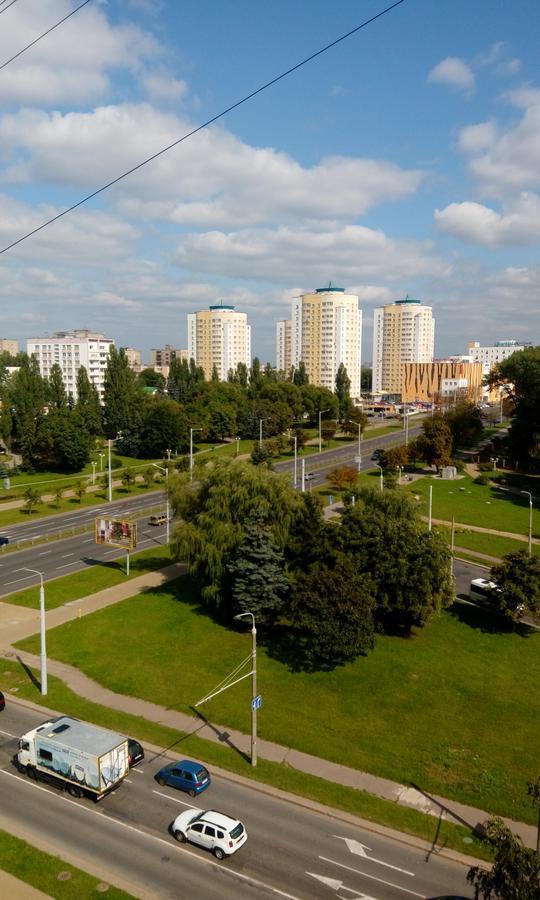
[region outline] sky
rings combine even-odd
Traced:
[[[470,339],[488,345],[503,338],[540,343],[540,62],[540,3],[536,0],[408,0],[63,218],[0,255],[0,337],[25,341],[61,330],[89,327],[141,352],[148,363],[152,347],[186,347],[186,314],[224,300],[249,316],[254,356],[275,362],[275,321],[289,317],[292,297],[332,283],[358,295],[364,318],[363,362],[371,361],[373,309],[409,294],[434,308],[436,357],[465,352]],[[9,65],[1,65],[79,4],[68,0],[0,2],[0,250],[384,9],[391,0],[165,0],[94,0]]]

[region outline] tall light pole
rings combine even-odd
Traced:
[[[322,424],[321,422],[322,414],[329,411],[329,409],[325,409],[323,410],[319,410],[318,416],[319,428],[319,453],[323,452],[322,451]]]
[[[99,451],[98,454],[100,458],[100,472],[103,472],[103,459],[105,455],[106,455],[104,451]]]
[[[39,576],[40,580],[40,592],[39,596],[40,602],[40,672],[41,692],[42,696],[47,694],[47,667],[46,644],[45,609],[44,584],[43,579],[43,573],[28,567],[24,567],[19,571],[27,571]]]
[[[111,447],[112,441],[110,438],[108,441],[108,501],[112,503],[112,472],[111,451]]]
[[[236,451],[235,458],[238,458],[239,454],[240,438],[241,437],[237,437],[235,438],[236,442]]]
[[[153,463],[152,466],[157,468],[161,471],[165,473],[166,483],[166,542],[168,546],[170,542],[170,514],[169,505],[168,482],[169,471],[168,467],[163,467],[157,464]]]
[[[404,408],[404,417],[405,439],[405,445],[408,446],[409,436],[409,417],[408,404]]]
[[[164,451],[167,453],[167,460],[170,462],[172,450],[168,448]]]
[[[97,462],[95,461],[91,461],[92,469],[92,482],[93,486],[95,484],[96,476],[96,470]]]
[[[431,532],[432,530],[432,496],[433,488],[431,484],[429,487],[429,510],[428,527],[428,531]]]
[[[377,463],[375,463],[376,467],[379,468],[380,472],[380,482],[379,480],[380,488],[381,493],[384,489],[383,473],[383,469],[382,466]]]
[[[262,448],[263,442],[263,422],[267,421],[269,417],[264,417],[266,418],[260,418],[259,421],[259,448]]]
[[[245,617],[250,617],[252,622],[252,684],[251,719],[252,728],[251,731],[251,762],[252,766],[257,766],[257,706],[258,702],[257,687],[257,659],[256,655],[257,651],[256,638],[257,634],[254,615],[250,612],[245,612],[236,615],[234,619],[239,620]]]
[[[202,431],[202,428],[196,428],[190,427],[190,453],[189,460],[190,482],[194,481],[193,480],[193,433],[196,431]]]
[[[533,505],[532,496],[531,492],[526,491],[522,490],[521,493],[528,495],[529,499],[529,519],[528,542],[528,555],[530,559],[532,552],[532,517]]]
[[[298,487],[297,486],[297,436],[296,433],[293,437],[294,443],[294,488]]]
[[[302,457],[301,464],[301,493],[305,492],[305,459],[306,458]]]

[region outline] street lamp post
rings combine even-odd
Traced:
[[[403,466],[399,466],[397,467],[398,471],[398,486],[401,485],[401,479],[403,468]]]
[[[189,460],[190,482],[194,481],[193,480],[193,433],[196,431],[202,431],[202,428],[196,428],[190,427],[190,453]]]
[[[238,458],[239,454],[240,438],[241,437],[237,437],[235,438],[236,442],[236,451],[235,458]]]
[[[170,462],[172,450],[168,448],[167,448],[165,452],[167,453],[167,460]]]
[[[45,610],[45,601],[44,590],[43,573],[28,567],[24,567],[20,571],[27,571],[39,576],[40,580],[40,671],[41,695],[47,695],[47,666],[46,643]]]
[[[108,501],[112,503],[112,473],[111,450],[112,441],[110,438],[108,441]]]
[[[271,417],[266,417],[264,418],[260,418],[259,421],[259,447],[261,450],[263,443],[263,423],[269,419]]]
[[[529,518],[528,541],[528,555],[530,559],[532,552],[532,517],[533,505],[532,496],[531,492],[526,491],[522,490],[521,493],[528,495],[529,499]]]
[[[306,458],[302,457],[301,464],[301,492],[305,492],[305,459]]]
[[[169,471],[168,467],[163,467],[157,464],[153,463],[152,466],[157,468],[161,471],[165,473],[166,483],[166,542],[168,546],[170,542],[170,515],[169,504],[168,481]]]
[[[234,619],[239,620],[246,617],[250,617],[252,622],[252,690],[251,713],[251,763],[253,767],[257,765],[257,703],[258,699],[257,692],[257,653],[256,636],[257,634],[254,615],[250,612],[245,612],[236,615]]]
[[[95,461],[91,461],[92,469],[92,482],[93,486],[95,484],[96,476],[96,468],[97,462]]]
[[[382,466],[377,463],[375,463],[376,467],[379,468],[380,472],[380,482],[379,480],[380,488],[381,493],[384,489],[383,473],[383,469]]]
[[[103,472],[103,459],[106,454],[102,451],[99,451],[98,454],[100,458],[100,472]]]
[[[323,410],[319,410],[318,416],[319,428],[319,453],[323,452],[322,451],[322,424],[321,422],[322,414],[329,411],[329,409],[325,409]]]
[[[409,438],[409,415],[408,404],[404,409],[404,417],[405,439],[405,445],[408,446]]]
[[[429,512],[428,527],[428,531],[431,532],[432,530],[432,496],[433,488],[431,484],[429,487]]]

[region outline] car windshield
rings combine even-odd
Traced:
[[[234,839],[238,838],[243,833],[244,829],[244,828],[241,822],[237,822],[239,823],[230,831],[230,837]]]
[[[195,775],[195,777],[196,781],[200,782],[204,780],[207,776],[207,773],[205,769],[200,769]]]

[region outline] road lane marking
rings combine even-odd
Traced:
[[[427,900],[426,896],[412,890],[404,888],[404,887],[369,874],[362,871],[339,862],[322,856],[317,857],[323,861],[327,862],[354,873],[361,875],[361,876],[393,888],[403,893],[409,894],[416,897],[421,898],[421,900]]]
[[[167,840],[122,821],[110,815],[106,815],[105,811],[81,805],[76,800],[49,790],[34,781],[30,781],[20,776],[0,768],[0,774],[16,779],[19,783],[31,788],[43,791],[50,797],[68,803],[74,808],[88,814],[106,818],[108,823],[122,827],[137,834],[141,837],[165,845],[171,853],[173,847],[177,852],[188,856],[193,860],[231,875],[288,900],[301,900],[297,895],[292,895],[256,878],[233,869],[226,869],[211,858],[205,858],[185,847],[181,846],[172,838]]]
[[[403,869],[381,860],[368,856],[366,850],[371,852],[371,848],[353,839],[343,837],[336,835],[332,836],[344,841],[351,853],[358,855],[367,860],[392,869],[401,873],[414,877],[415,873]]]
[[[3,586],[7,586],[18,583],[32,577],[33,576],[25,576],[25,577],[15,580],[5,583],[5,585]]]
[[[43,551],[38,554],[39,556],[43,556],[51,553],[53,551],[49,550],[45,550],[47,551]]]
[[[192,809],[197,809],[200,807],[195,807],[194,805],[184,801],[180,800],[177,798],[156,790],[152,790],[152,793],[156,794],[165,798],[168,799]]]
[[[343,881],[326,877],[312,872],[306,872],[306,874],[311,876],[335,891],[342,890],[347,891],[355,896],[350,900],[378,900],[378,898],[362,893],[358,893],[357,889],[350,888],[345,885]]]
[[[73,565],[77,565],[79,562],[79,560],[75,560],[71,562],[70,563],[61,565],[62,566],[56,566],[56,568],[57,570],[65,568]]]
[[[10,737],[15,738],[18,736],[8,732],[0,730],[0,734],[2,734]]]

